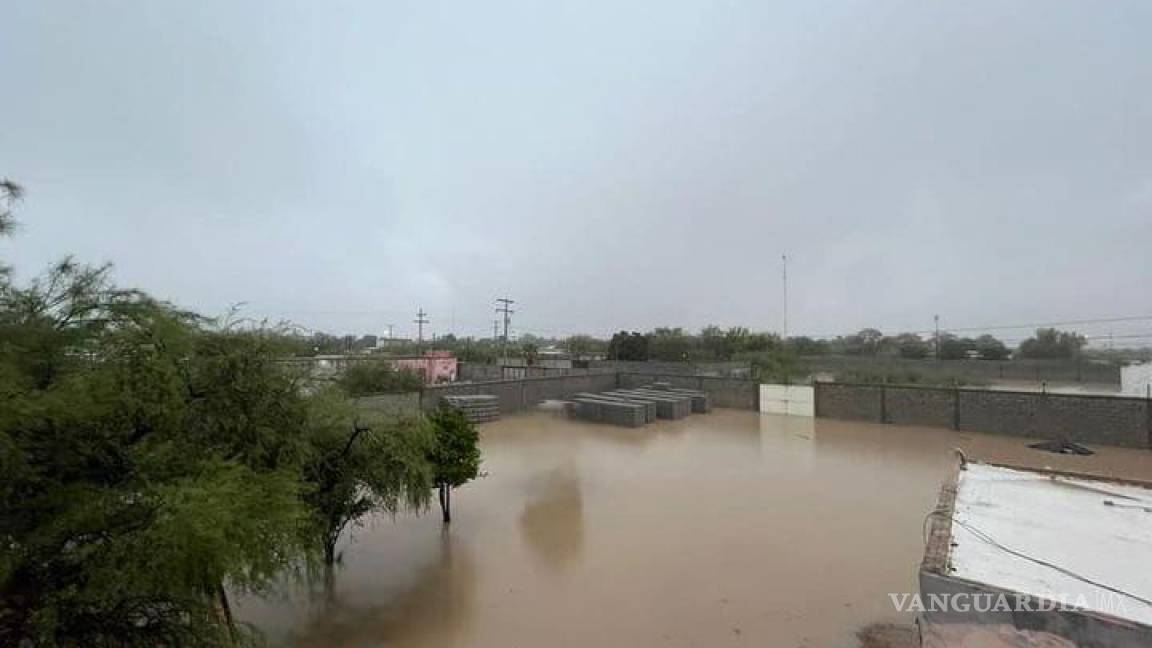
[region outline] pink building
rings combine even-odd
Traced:
[[[411,370],[420,374],[426,384],[434,384],[444,382],[453,382],[457,380],[458,361],[449,351],[428,351],[422,356],[399,356],[388,358],[394,368]]]

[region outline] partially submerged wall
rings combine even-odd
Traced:
[[[917,359],[877,356],[830,356],[803,356],[802,363],[814,373],[851,373],[873,375],[901,376],[916,375],[923,379],[938,381],[949,381],[956,379],[978,383],[1005,381],[1093,383],[1098,384],[1118,385],[1122,382],[1120,366],[1111,363],[1080,360],[1018,359],[998,361],[986,360],[951,360]]]
[[[502,413],[522,411],[547,400],[563,400],[578,392],[595,392],[615,389],[618,385],[617,374],[612,373],[554,376],[467,383],[456,383],[426,386],[421,393],[421,406],[424,411],[431,411],[438,406],[443,396],[458,395],[496,395]]]
[[[751,363],[739,361],[687,362],[602,360],[591,362],[589,366],[594,369],[606,369],[623,373],[633,373],[657,375],[706,376],[721,377],[748,377],[751,373]]]
[[[833,383],[815,383],[816,417],[884,423],[933,426],[1011,436],[1066,439],[1077,442],[1143,448],[1152,448],[1152,402],[1148,399],[1111,396],[999,391],[989,390]]]

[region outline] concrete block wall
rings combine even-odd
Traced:
[[[967,389],[828,383],[816,383],[816,417],[886,423],[933,426],[1011,436],[1066,439],[1077,442],[1139,448],[1152,448],[1152,401],[1141,398]]]
[[[828,383],[815,383],[815,416],[839,419],[875,422],[882,422],[881,394],[879,386],[851,385]]]
[[[749,362],[738,361],[690,362],[601,360],[591,362],[589,366],[595,369],[607,369],[624,373],[636,373],[658,375],[706,376],[725,377],[748,377],[751,373],[751,366]]]
[[[1052,394],[983,392],[963,390],[959,392],[959,429],[990,432],[1004,435],[1069,439],[1076,442],[1135,447],[1150,447],[1150,434],[1149,401],[1145,399],[1099,396]]]
[[[468,383],[454,383],[426,386],[421,393],[421,406],[424,411],[432,411],[438,406],[442,397],[449,395],[496,395],[502,413],[521,411],[549,399],[564,399],[576,393],[587,391],[591,392],[612,390],[617,387],[617,375],[612,372],[598,374],[555,376]]]
[[[926,389],[891,387],[885,387],[882,394],[883,422],[896,424],[921,425],[939,427],[955,427],[955,390]]]
[[[1115,364],[1072,359],[1019,359],[999,361],[979,360],[957,360],[911,359],[882,356],[804,356],[801,361],[814,373],[838,373],[849,372],[878,375],[882,374],[894,376],[912,374],[938,381],[947,381],[954,378],[978,382],[1006,381],[1053,382],[1068,382],[1119,385],[1121,381],[1121,368]]]

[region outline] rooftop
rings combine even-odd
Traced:
[[[1067,603],[1152,627],[1152,565],[1152,488],[1138,483],[972,463],[959,473],[952,523],[951,575],[998,588]]]

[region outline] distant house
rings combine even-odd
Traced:
[[[366,362],[388,362],[394,369],[414,371],[420,375],[426,384],[433,384],[445,382],[455,382],[458,378],[458,361],[450,351],[427,351],[423,355],[399,356],[376,355],[372,356],[358,355],[320,355],[309,357],[294,358],[285,362],[292,365],[305,367],[313,378],[324,379],[334,379],[352,364]]]
[[[420,356],[395,356],[385,358],[398,370],[410,370],[418,373],[423,377],[425,384],[435,384],[445,382],[456,382],[458,374],[458,361],[452,353],[447,351],[429,351]]]
[[[1152,392],[1152,362],[1128,365],[1121,368],[1121,391],[1124,395],[1139,396],[1149,396]]]

